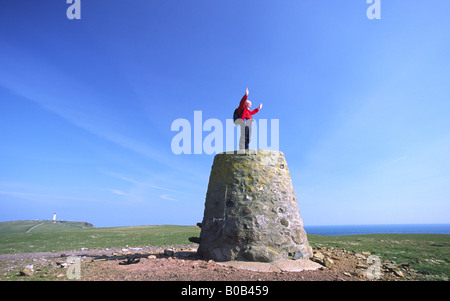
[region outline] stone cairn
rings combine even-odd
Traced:
[[[288,169],[284,155],[281,151],[255,150],[222,153],[215,156],[210,176],[206,197],[204,215],[201,225],[200,238],[191,238],[199,243],[198,254],[206,259],[212,259],[219,262],[236,260],[241,261],[270,262],[282,259],[306,259],[312,257],[312,248],[309,246]]]

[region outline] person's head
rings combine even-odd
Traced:
[[[250,108],[252,104],[250,100],[246,100],[245,103],[246,107],[249,109]]]

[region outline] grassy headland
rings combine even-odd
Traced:
[[[392,261],[401,264],[407,264],[424,275],[438,275],[437,279],[448,279],[450,276],[450,235],[442,234],[369,234],[367,235],[324,236],[318,235],[308,235],[309,241],[312,247],[331,247],[359,252],[369,252],[380,257],[383,260]]]
[[[96,228],[88,223],[68,222],[63,223],[48,221],[18,221],[14,222],[0,223],[0,254],[7,254],[37,252],[51,252],[87,249],[96,249],[122,247],[181,245],[191,244],[187,239],[193,236],[198,237],[200,233],[200,228],[193,226],[176,226],[172,225],[115,227]],[[313,247],[330,247],[358,252],[369,252],[380,257],[381,259],[406,264],[426,275],[438,275],[437,279],[448,279],[450,275],[450,235],[426,234],[371,234],[369,235],[356,235],[334,236],[308,235],[309,244]]]

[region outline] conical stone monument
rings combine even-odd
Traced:
[[[271,262],[282,259],[306,259],[312,257],[312,250],[308,243],[286,161],[283,153],[279,151],[257,150],[244,152],[222,153],[215,156],[210,176],[206,197],[204,215],[201,225],[198,253],[204,258],[219,261],[229,261],[236,260],[262,262]]]

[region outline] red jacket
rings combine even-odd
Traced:
[[[257,108],[251,111],[246,107],[245,102],[247,99],[247,94],[245,94],[242,98],[239,105],[238,110],[238,114],[241,116],[242,120],[248,119],[252,119],[252,116],[250,115],[253,115],[259,112],[259,108]]]

